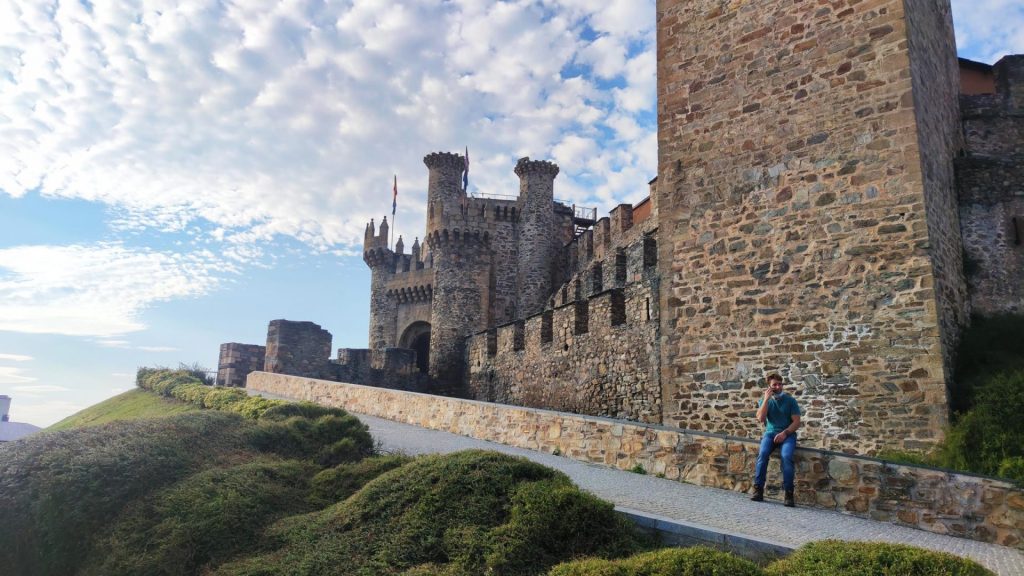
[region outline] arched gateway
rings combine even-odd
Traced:
[[[399,347],[415,350],[417,357],[417,366],[420,372],[425,374],[428,373],[429,365],[430,333],[431,327],[430,322],[418,321],[409,325],[403,333],[399,341]]]

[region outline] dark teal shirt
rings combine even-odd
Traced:
[[[792,422],[792,415],[801,416],[801,411],[795,399],[787,393],[783,393],[776,397],[770,397],[766,417],[766,433],[776,434],[787,428]],[[762,405],[763,399],[758,402],[758,409]]]

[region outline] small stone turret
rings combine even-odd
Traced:
[[[558,165],[547,161],[532,161],[528,158],[522,158],[516,163],[515,172],[520,179],[520,190],[518,204],[519,218],[517,286],[518,290],[517,315],[522,318],[542,311],[553,288],[553,269],[558,251],[557,238],[552,232],[555,228],[553,204],[553,182],[559,171]]]
[[[404,244],[401,234],[395,244],[395,253],[399,255],[404,255]]]
[[[419,264],[421,261],[421,247],[417,237],[415,237],[414,242],[412,246],[411,251],[413,263],[413,267],[417,269],[420,267]]]
[[[463,156],[454,153],[436,152],[423,157],[429,172],[428,181],[428,206],[427,235],[461,221],[462,209],[465,202],[465,192],[462,188],[462,174],[465,167],[465,160]]]
[[[374,234],[374,222],[372,218],[365,231],[363,260],[371,270],[371,289],[369,343],[370,349],[381,349],[394,345],[396,338],[394,325],[397,312],[396,303],[387,295],[387,282],[395,274],[397,257],[394,252],[388,248],[388,226],[386,216],[379,227],[379,234]]]

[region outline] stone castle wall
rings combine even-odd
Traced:
[[[931,258],[935,302],[947,385],[951,381],[961,328],[969,323],[969,298],[963,270],[963,244],[960,232],[959,212],[953,159],[964,149],[964,138],[960,123],[959,96],[960,91],[959,68],[955,47],[950,2],[904,2],[910,76],[918,140],[917,167],[920,171],[919,183],[927,226],[927,239],[924,244]],[[941,426],[949,419],[945,409],[936,409],[932,425]],[[908,168],[908,174],[913,174],[915,167],[912,163]]]
[[[474,399],[648,422],[661,422],[660,348],[656,254],[657,217],[649,216],[641,225],[633,226],[632,205],[621,205],[563,248],[567,280],[550,295],[547,309],[528,318],[474,334],[467,340],[468,368],[467,377],[468,395]]]
[[[264,369],[266,350],[265,346],[236,343],[225,343],[220,345],[218,368],[216,382],[216,386],[244,387],[246,376],[252,371],[260,371]]]
[[[563,455],[573,459],[631,469],[637,465],[673,480],[737,491],[749,491],[751,474],[758,449],[756,440],[556,412],[336,383],[282,375],[257,372],[248,376],[247,389],[337,407],[360,413],[518,447]],[[831,510],[855,516],[1024,549],[1024,492],[1006,481],[906,465],[815,449],[798,448],[794,457],[797,468],[796,500],[802,505]],[[778,493],[777,465],[769,467],[768,494]]]
[[[744,416],[752,412],[764,374],[777,370],[796,386],[795,394],[806,409],[803,445],[870,453],[885,446],[925,450],[941,438],[946,412],[942,334],[926,212],[945,209],[925,196],[923,178],[943,179],[938,170],[923,176],[921,138],[938,149],[948,144],[941,129],[919,135],[915,122],[915,97],[911,69],[916,45],[908,48],[908,38],[939,38],[939,30],[908,31],[904,1],[834,2],[824,5],[766,1],[726,4],[709,0],[662,0],[658,2],[659,229],[662,278],[662,373],[665,425],[746,436],[754,430]]]
[[[961,232],[968,261],[966,268],[973,311],[981,314],[1024,313],[1024,104],[1012,95],[1024,93],[1024,56],[1008,56],[994,66],[997,93],[962,97],[963,128],[967,143],[967,155],[957,159],[957,170]]]
[[[264,371],[274,373],[295,375],[316,378],[333,379],[333,371],[327,367],[331,351],[332,334],[313,322],[299,322],[280,319],[269,322]]]

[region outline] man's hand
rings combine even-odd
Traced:
[[[783,443],[788,436],[788,433],[785,429],[774,436],[774,443],[779,444]]]
[[[769,388],[765,389],[763,397],[764,401],[767,402],[773,396],[773,392],[770,386]]]

